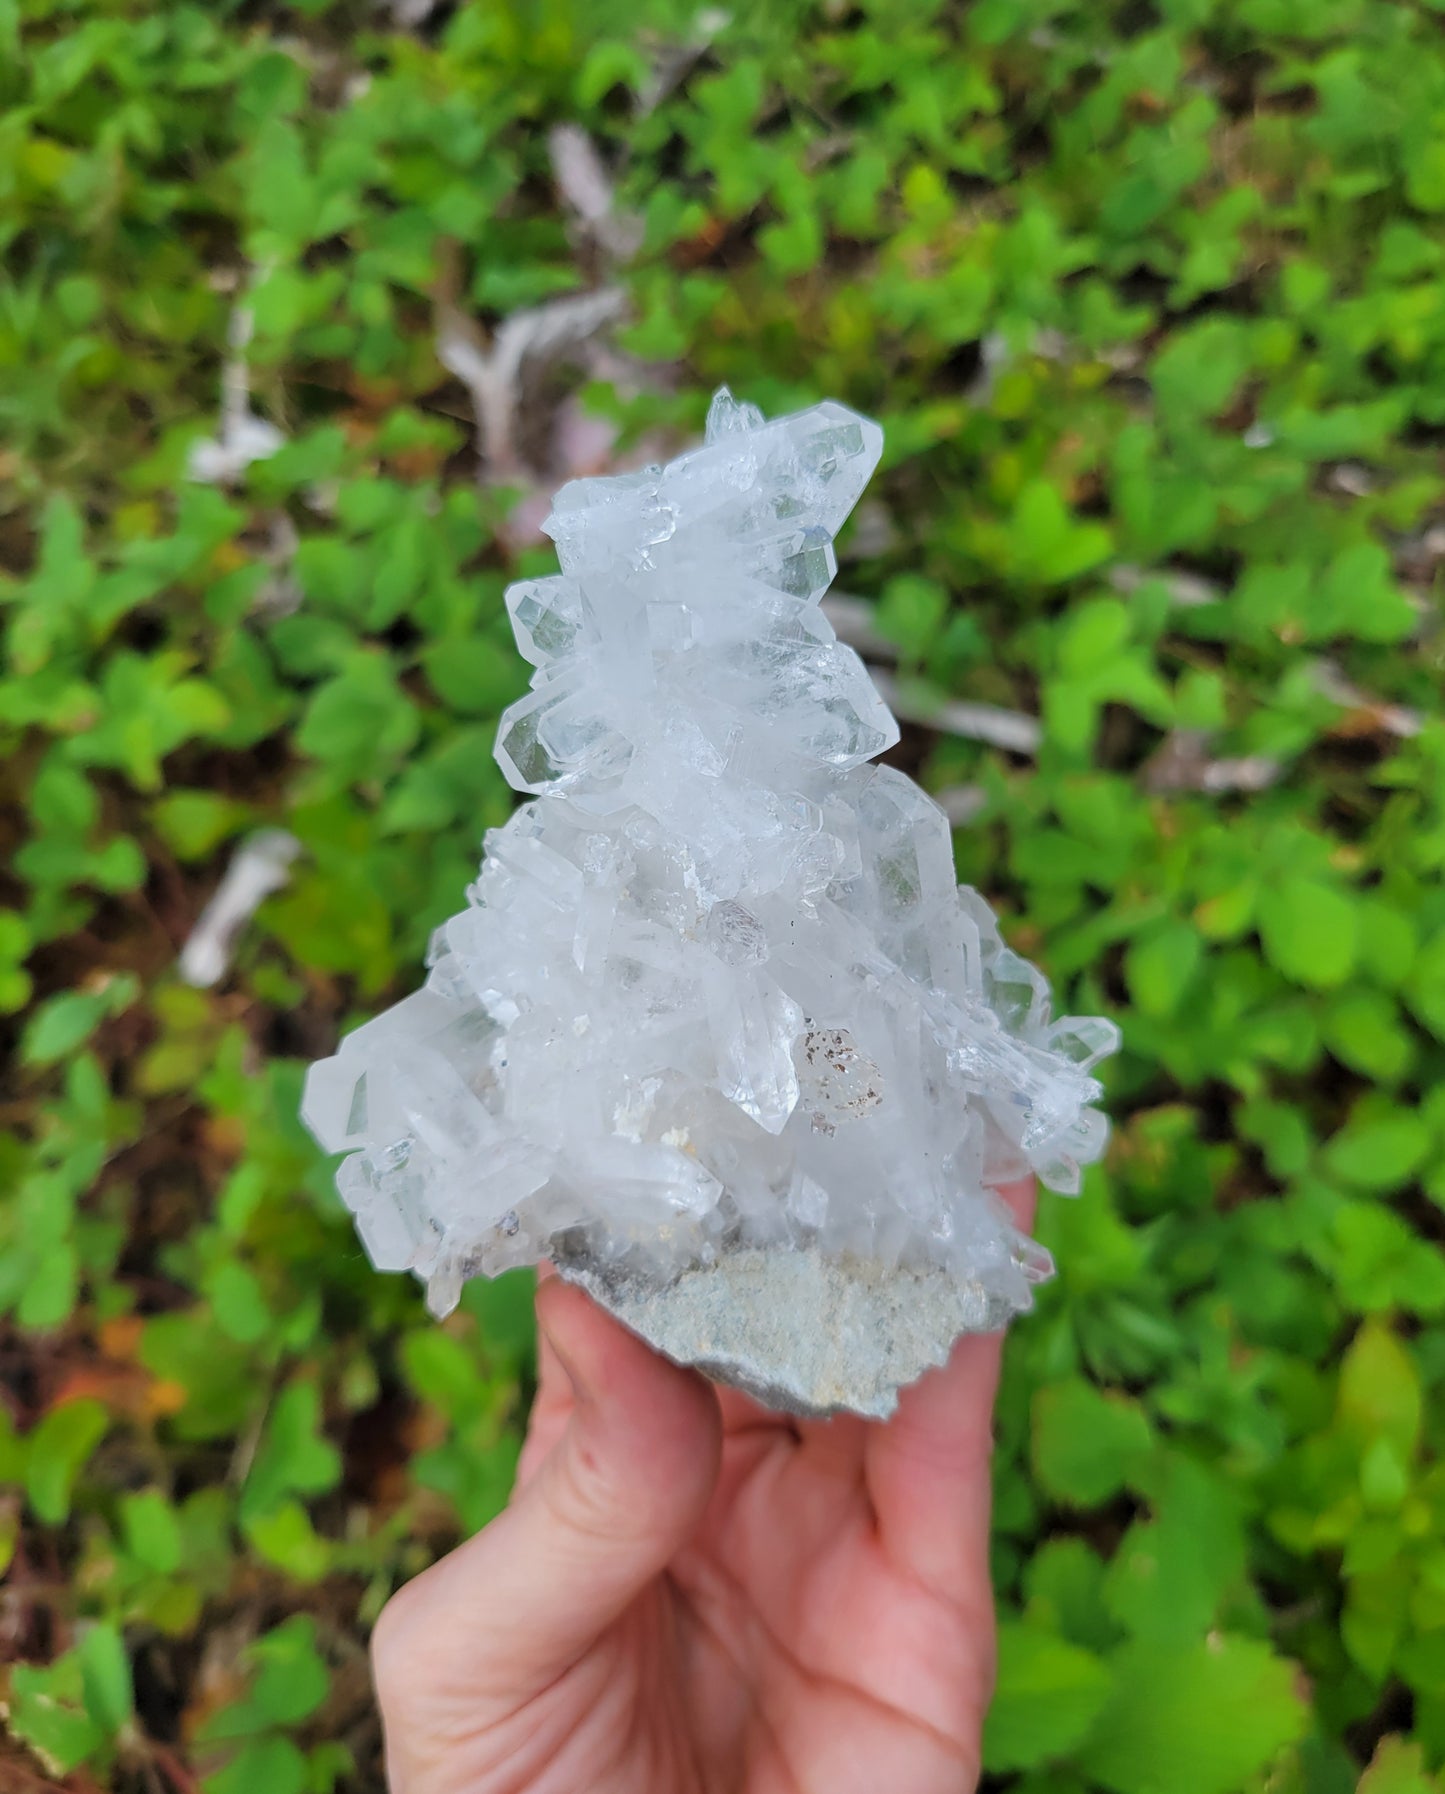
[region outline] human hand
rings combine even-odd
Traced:
[[[987,1557],[992,1414],[1001,1338],[964,1338],[947,1364],[904,1392],[892,1420],[792,1421],[661,1359],[574,1288],[552,1277],[538,1291],[540,1382],[512,1504],[489,1527],[399,1591],[380,1617],[372,1647],[393,1794],[970,1794],[978,1779],[980,1731],[993,1679],[994,1625]],[[1034,1193],[1027,1183],[1005,1192],[1026,1224]]]

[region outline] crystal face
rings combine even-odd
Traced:
[[[521,652],[536,669],[530,692],[501,718],[496,755],[510,783],[532,799],[489,836],[466,906],[434,935],[425,987],[351,1034],[307,1078],[302,1117],[325,1148],[348,1153],[337,1182],[374,1264],[421,1277],[434,1313],[451,1309],[466,1278],[552,1258],[670,1352],[804,1411],[887,1411],[895,1385],[945,1355],[954,1335],[1027,1308],[1049,1256],[1017,1230],[997,1188],[1030,1173],[1069,1194],[1107,1137],[1093,1068],[1119,1041],[1105,1019],[1054,1016],[1043,975],[1004,945],[987,903],[955,882],[950,823],[936,803],[902,773],[870,763],[898,739],[898,727],[856,654],[837,641],[818,604],[835,568],[832,541],[878,464],[879,426],[831,401],[770,422],[722,390],[712,403],[705,444],[662,468],[564,485],[548,521],[562,573],[513,585],[506,598]],[[825,1307],[811,1326],[876,1329],[906,1283],[915,1334],[922,1289],[937,1297],[937,1339],[905,1348],[855,1389],[846,1369],[798,1373],[757,1315],[806,1288]],[[716,1349],[721,1309],[738,1340]]]

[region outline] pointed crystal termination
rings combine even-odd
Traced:
[[[704,445],[663,467],[563,486],[547,524],[563,571],[512,586],[506,600],[533,689],[501,718],[496,756],[511,784],[533,798],[489,836],[466,906],[434,935],[425,987],[350,1035],[307,1075],[302,1117],[327,1150],[347,1153],[337,1184],[373,1263],[422,1278],[435,1313],[455,1305],[463,1280],[548,1258],[662,1350],[798,1413],[889,1413],[901,1385],[943,1359],[959,1333],[996,1327],[1026,1308],[1051,1259],[1016,1226],[998,1190],[1027,1174],[1071,1194],[1108,1135],[1093,1068],[1119,1044],[1112,1022],[1053,1014],[1043,975],[1004,945],[987,903],[955,884],[950,826],[941,809],[904,775],[869,763],[898,740],[897,725],[854,652],[839,644],[818,605],[836,567],[832,540],[866,486],[883,447],[877,425],[829,401],[772,422],[722,389],[712,402]]]

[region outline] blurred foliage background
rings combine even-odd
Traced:
[[[955,806],[958,861],[1077,1010],[1115,1014],[1126,1045],[1108,1073],[1117,1138],[1076,1204],[1045,1197],[1040,1228],[1063,1270],[1010,1340],[996,1470],[1001,1683],[987,1738],[988,1787],[1037,1794],[1438,1794],[1445,1757],[1445,888],[1445,634],[1445,8],[1440,0],[793,0],[709,8],[564,0],[0,0],[0,1021],[9,1067],[0,1106],[0,1654],[8,1719],[0,1786],[135,1794],[378,1794],[364,1635],[389,1591],[504,1502],[529,1389],[526,1280],[479,1286],[437,1327],[405,1279],[372,1274],[296,1114],[303,1063],[419,978],[423,949],[512,800],[489,755],[496,714],[524,685],[500,601],[507,580],[554,564],[535,527],[558,479],[669,452],[695,434],[717,381],[774,411],[837,395],[887,425],[887,462],[843,546],[841,623],[886,668],[910,724],[897,759]],[[277,885],[227,944],[192,934],[225,873],[256,868],[258,830]]]

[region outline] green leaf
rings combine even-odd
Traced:
[[[1040,1390],[1033,1401],[1033,1462],[1040,1484],[1048,1494],[1073,1507],[1097,1506],[1124,1487],[1151,1452],[1153,1440],[1148,1420],[1135,1402],[1075,1378]]]
[[[1085,1541],[1074,1536],[1051,1536],[1035,1551],[1026,1568],[1027,1617],[1048,1631],[1059,1633],[1070,1641],[1097,1653],[1118,1642],[1119,1630],[1106,1610],[1103,1598],[1105,1565]]]
[[[298,1615],[280,1624],[252,1647],[250,1655],[260,1668],[249,1697],[255,1712],[264,1723],[289,1727],[309,1717],[325,1701],[331,1677],[317,1649],[316,1623],[310,1615]]]
[[[87,1627],[80,1642],[78,1653],[81,1665],[83,1693],[87,1711],[104,1737],[114,1739],[131,1720],[135,1708],[130,1662],[120,1633],[110,1624],[97,1623]]]
[[[944,624],[950,608],[948,594],[935,582],[914,574],[901,574],[890,580],[875,611],[874,622],[879,632],[911,656],[921,658]]]
[[[245,1536],[259,1557],[301,1584],[311,1584],[325,1576],[331,1566],[332,1550],[329,1542],[316,1533],[305,1509],[298,1501],[288,1497],[273,1510],[242,1522]]]
[[[269,1794],[306,1794],[308,1779],[306,1758],[289,1739],[274,1736],[249,1740],[224,1767],[206,1776],[204,1783],[205,1794],[256,1794],[263,1789]]]
[[[208,1281],[207,1289],[219,1325],[230,1338],[242,1344],[255,1344],[275,1328],[275,1320],[257,1278],[245,1265],[235,1260],[228,1260],[218,1266]]]
[[[1358,1188],[1384,1190],[1403,1185],[1424,1161],[1431,1145],[1431,1131],[1416,1113],[1381,1103],[1362,1103],[1343,1128],[1327,1143],[1324,1153],[1325,1168],[1332,1176]]]
[[[39,1332],[61,1325],[72,1313],[77,1298],[80,1266],[76,1244],[69,1240],[61,1240],[53,1244],[40,1256],[25,1284],[16,1307],[16,1316],[22,1326]]]
[[[396,682],[386,657],[370,652],[353,653],[344,672],[321,686],[312,698],[295,740],[300,749],[326,763],[337,776],[348,781],[373,776],[413,747],[420,727],[418,712]]]
[[[240,1428],[257,1397],[252,1368],[204,1309],[194,1308],[151,1317],[147,1320],[138,1355],[143,1365],[159,1378],[184,1389],[186,1400],[170,1423],[185,1438],[219,1438]]]
[[[10,1673],[7,1719],[10,1728],[34,1750],[50,1773],[58,1777],[100,1754],[106,1742],[105,1734],[85,1705],[82,1669],[78,1652],[70,1652],[45,1668],[19,1662]]]
[[[1308,877],[1288,876],[1264,886],[1258,900],[1258,917],[1261,936],[1268,959],[1292,981],[1314,988],[1328,988],[1344,982],[1355,964],[1358,942],[1357,911],[1348,897],[1332,886]]]
[[[65,992],[51,998],[37,1011],[27,1025],[21,1044],[20,1057],[23,1064],[39,1066],[53,1064],[76,1050],[93,1032],[105,1015],[107,1008],[104,994]]]
[[[320,1398],[315,1383],[300,1380],[286,1387],[275,1399],[241,1499],[242,1519],[250,1519],[272,1512],[288,1493],[317,1494],[333,1488],[340,1474],[340,1460],[335,1448],[319,1434]]]
[[[1397,1307],[1430,1316],[1445,1311],[1445,1255],[1409,1227],[1399,1216],[1373,1200],[1341,1201],[1332,1220],[1326,1245],[1338,1292],[1347,1304],[1365,1313]]]
[[[217,794],[198,791],[172,791],[157,800],[152,809],[153,819],[164,840],[181,859],[190,861],[203,859],[225,840],[246,825],[252,813],[248,806]]]
[[[1349,1578],[1343,1612],[1340,1621],[1340,1636],[1350,1656],[1373,1684],[1381,1684],[1389,1673],[1406,1630],[1413,1580],[1409,1564],[1397,1556],[1390,1561]]]
[[[121,1014],[139,995],[139,980],[129,972],[107,976],[100,990],[64,992],[50,999],[32,1016],[21,1042],[21,1062],[38,1066],[50,1065],[74,1053],[89,1037],[102,1020]]]
[[[1410,1350],[1385,1323],[1371,1319],[1362,1324],[1345,1354],[1341,1368],[1338,1391],[1338,1421],[1361,1452],[1375,1439],[1387,1439],[1406,1463],[1413,1458],[1421,1432],[1423,1404],[1419,1375]]]
[[[1080,1769],[1113,1794],[1236,1794],[1303,1733],[1307,1716],[1294,1667],[1253,1639],[1216,1635],[1207,1642],[1167,1648],[1147,1639],[1126,1645],[1109,1660],[1115,1692],[1075,1757]]]
[[[24,917],[15,911],[0,908],[0,1014],[11,1013],[23,1007],[30,997],[32,982],[28,974],[21,969],[33,946],[31,931]]]
[[[528,1361],[533,1351],[536,1334],[534,1304],[537,1275],[530,1269],[517,1269],[496,1277],[471,1279],[464,1288],[461,1304],[477,1321],[488,1360],[493,1364],[520,1365]]]
[[[1193,1642],[1213,1624],[1225,1599],[1246,1578],[1246,1543],[1238,1499],[1228,1482],[1187,1458],[1172,1456],[1152,1505],[1154,1518],[1132,1524],[1109,1568],[1106,1598],[1111,1612],[1133,1635],[1171,1646]]]
[[[991,1774],[1027,1769],[1067,1754],[1083,1739],[1109,1696],[1112,1679],[1100,1658],[1031,1623],[1005,1622],[998,1628],[998,1668],[995,1692],[984,1724],[983,1765]]]
[[[1273,1175],[1282,1178],[1293,1178],[1305,1170],[1313,1154],[1315,1144],[1307,1117],[1296,1107],[1287,1103],[1258,1100],[1242,1106],[1237,1115],[1239,1134],[1262,1147],[1267,1166]]]
[[[1131,943],[1127,952],[1125,966],[1130,992],[1136,1004],[1147,1015],[1162,1019],[1175,1012],[1193,980],[1203,957],[1203,944],[1199,933],[1185,921],[1169,920],[1158,925]]]
[[[1160,404],[1170,411],[1189,416],[1207,416],[1222,410],[1248,368],[1250,357],[1246,335],[1236,320],[1227,316],[1206,319],[1173,332],[1167,347],[1154,360],[1149,374]]]
[[[640,48],[616,39],[603,39],[589,49],[576,76],[574,94],[577,105],[588,111],[596,107],[613,88],[619,86],[641,93],[652,78],[651,66]]]
[[[203,1727],[206,1740],[219,1741],[262,1733],[275,1728],[293,1726],[312,1716],[326,1698],[331,1679],[316,1644],[316,1623],[310,1615],[295,1615],[252,1644],[246,1656],[256,1670],[244,1700],[213,1715]]]
[[[438,696],[458,715],[495,717],[503,707],[520,696],[526,685],[516,654],[482,634],[435,641],[423,652],[422,660],[429,683]]]
[[[1412,204],[1424,212],[1445,212],[1445,131],[1411,154],[1407,161],[1407,192]]]
[[[1132,634],[1130,613],[1122,602],[1113,598],[1097,600],[1077,606],[1070,611],[1058,647],[1059,668],[1066,676],[1077,677],[1093,673],[1112,665]]]
[[[1441,1783],[1428,1773],[1423,1746],[1397,1734],[1381,1739],[1358,1785],[1357,1794],[1441,1794]]]
[[[417,1483],[446,1497],[452,1503],[465,1532],[478,1532],[503,1510],[513,1490],[520,1443],[515,1431],[498,1432],[495,1422],[487,1418],[436,1449],[420,1453],[411,1466]]]
[[[432,1326],[409,1332],[403,1341],[400,1354],[407,1380],[418,1395],[438,1408],[453,1423],[474,1418],[490,1407],[491,1396],[474,1354],[458,1340]]]
[[[1108,528],[1096,522],[1075,520],[1057,488],[1045,480],[1031,481],[1019,495],[1009,536],[1014,575],[1057,585],[1074,579],[1107,559],[1113,549],[1113,540]]]
[[[1382,992],[1359,987],[1341,993],[1325,1012],[1323,1032],[1326,1044],[1337,1059],[1363,1076],[1392,1084],[1404,1075],[1414,1059],[1415,1047],[1408,1029],[1402,1025],[1398,1005]],[[1361,958],[1366,956],[1361,940]]]
[[[69,1516],[72,1494],[80,1472],[109,1427],[109,1416],[101,1403],[87,1398],[71,1401],[50,1410],[27,1438],[26,1489],[29,1503],[37,1518],[47,1525],[59,1525]]]
[[[1360,1485],[1367,1507],[1376,1512],[1398,1510],[1409,1490],[1408,1469],[1387,1439],[1377,1438],[1366,1451],[1360,1463]]]
[[[1423,947],[1415,961],[1408,981],[1402,989],[1402,996],[1422,1023],[1437,1039],[1445,1040],[1445,933],[1439,933]]]
[[[181,1566],[182,1540],[180,1525],[174,1509],[158,1489],[147,1489],[122,1497],[120,1506],[123,1531],[128,1551],[149,1570],[161,1576],[171,1575]]]

